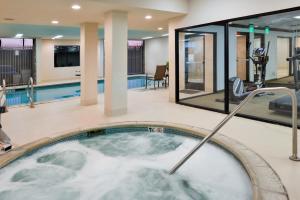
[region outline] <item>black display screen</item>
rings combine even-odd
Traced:
[[[54,66],[57,67],[69,67],[80,66],[80,46],[76,45],[71,45],[73,46],[55,46],[54,49]]]

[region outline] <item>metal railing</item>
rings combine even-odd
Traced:
[[[6,82],[4,78],[2,81],[2,93],[0,97],[0,103],[1,105],[3,98],[4,100],[4,102],[2,106],[6,106]]]
[[[32,77],[30,77],[28,82],[27,89],[27,96],[29,99],[29,104],[30,108],[34,108],[34,82]]]
[[[187,154],[169,171],[169,174],[173,174],[198,150],[214,136],[232,117],[236,115],[239,110],[248,102],[254,97],[258,94],[268,92],[280,92],[288,94],[291,97],[292,101],[292,154],[289,158],[294,161],[300,161],[297,154],[297,145],[298,147],[297,140],[297,98],[296,96],[295,91],[292,90],[284,87],[275,87],[273,88],[263,88],[257,89],[249,94],[234,110],[215,127],[209,135],[208,135],[198,144]]]

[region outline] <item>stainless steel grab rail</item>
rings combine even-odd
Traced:
[[[6,82],[4,78],[2,81],[2,93],[0,99],[0,105],[1,103],[3,98],[5,98],[4,103],[2,106],[6,106]]]
[[[34,82],[32,77],[30,77],[28,82],[27,89],[27,96],[29,99],[29,104],[30,108],[34,108]],[[30,88],[30,93],[29,91]]]
[[[239,110],[249,101],[258,94],[266,92],[280,92],[287,93],[290,97],[291,95],[292,103],[292,154],[289,158],[294,161],[300,161],[297,154],[297,150],[298,146],[297,142],[297,98],[295,93],[296,92],[292,90],[284,87],[275,87],[273,88],[263,88],[257,89],[249,94],[234,110],[215,127],[209,135],[208,135],[198,144],[187,154],[169,171],[169,174],[172,174],[176,172],[194,153],[206,143],[208,142],[210,138],[214,136],[234,115],[236,115]]]

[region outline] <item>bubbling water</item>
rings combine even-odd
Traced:
[[[248,200],[252,199],[252,193],[250,180],[243,168],[234,157],[215,145],[208,144],[198,152],[174,175],[170,175],[166,172],[186,153],[196,144],[197,140],[192,138],[169,134],[141,132],[119,133],[99,136],[61,143],[42,149],[31,155],[18,160],[14,162],[0,171],[0,200],[22,200],[27,198],[33,200],[75,200],[79,199],[86,200],[90,199],[101,200],[151,200],[155,199],[166,200],[206,200],[210,199],[217,200]]]

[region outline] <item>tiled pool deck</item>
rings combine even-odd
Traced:
[[[168,101],[168,91],[164,89],[146,91],[139,89],[135,90],[130,90],[128,94],[128,114],[115,117],[105,117],[103,109],[104,94],[99,94],[99,101],[98,105],[83,107],[79,105],[79,99],[73,99],[38,105],[33,109],[26,107],[21,107],[11,108],[8,113],[4,114],[2,118],[4,130],[11,138],[15,146],[19,146],[47,137],[53,138],[61,135],[67,132],[71,132],[98,127],[109,123],[145,121],[152,122],[181,124],[192,127],[199,128],[204,131],[211,130],[217,123],[223,119],[225,115],[218,113],[177,105]],[[219,131],[220,133],[241,143],[253,150],[269,163],[278,174],[287,190],[291,200],[296,200],[300,199],[300,191],[297,186],[300,181],[300,163],[290,161],[288,157],[291,153],[291,129],[289,128],[241,118],[235,118]],[[275,196],[267,199],[283,199]],[[264,176],[259,174],[257,176]]]

